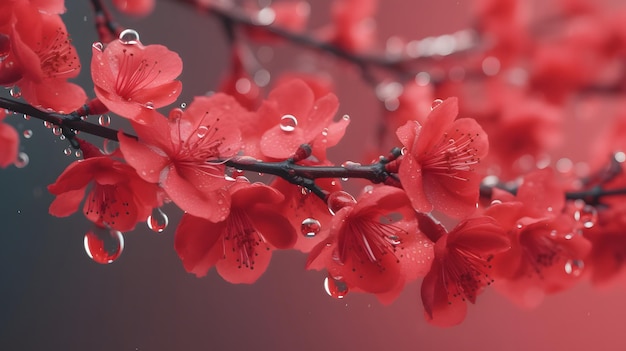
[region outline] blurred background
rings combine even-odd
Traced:
[[[29,164],[23,169],[13,167],[0,171],[0,350],[158,350],[403,350],[626,350],[623,319],[626,309],[624,285],[598,291],[585,282],[564,293],[548,297],[536,310],[522,310],[490,289],[480,297],[463,324],[446,330],[426,324],[419,296],[419,282],[413,282],[391,306],[382,306],[373,296],[350,294],[340,301],[327,296],[322,285],[325,273],[303,270],[306,256],[298,252],[276,252],[268,270],[255,285],[230,285],[212,271],[201,280],[185,272],[173,248],[173,234],[182,212],[172,206],[163,208],[170,218],[170,225],[162,234],[156,234],[143,225],[125,236],[125,250],[118,260],[108,266],[95,263],[84,253],[83,236],[92,225],[80,215],[61,219],[47,215],[52,196],[45,190],[75,157],[63,155],[68,143],[57,139],[40,121],[11,117],[5,120],[21,132],[30,128],[34,137],[21,140],[20,150],[29,155]],[[179,53],[184,60],[182,103],[216,88],[228,68],[228,47],[219,22],[174,1],[159,0],[154,14],[140,19],[114,15],[121,25],[139,31],[143,44],[162,44]],[[345,138],[330,157],[335,161],[360,160],[375,146],[375,122],[381,107],[370,87],[347,65],[284,45],[273,51],[266,67],[272,74],[319,59],[334,78],[341,105],[339,115],[346,113],[353,117]],[[453,32],[471,26],[471,2],[467,0],[415,1],[381,0],[377,20],[380,40],[396,35],[411,39]],[[91,45],[97,38],[88,1],[65,1],[69,11],[63,16],[81,57],[83,69],[78,83],[93,97],[88,69],[91,56]],[[327,23],[329,0],[311,1],[312,28]]]

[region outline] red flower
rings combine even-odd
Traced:
[[[460,223],[448,234],[443,233],[434,245],[434,258],[430,270],[423,280],[421,288],[421,295],[425,310],[425,316],[430,323],[440,326],[452,326],[460,323],[464,320],[467,310],[466,302],[475,303],[477,296],[493,281],[489,273],[491,266],[490,262],[494,254],[507,250],[511,246],[504,232],[494,219],[489,217],[478,217],[465,220]]]
[[[152,209],[157,206],[156,196],[158,188],[152,184],[145,182],[138,176],[133,168],[109,157],[103,155],[92,145],[80,140],[81,149],[87,159],[74,162],[59,176],[55,183],[48,186],[48,190],[56,196],[49,209],[51,215],[65,217],[70,215],[76,211],[85,196],[85,191],[91,186],[83,207],[84,213],[89,220],[102,227],[106,226],[121,231],[127,231],[132,230],[137,222],[146,220]]]
[[[564,290],[580,280],[583,265],[582,261],[587,255],[591,247],[588,240],[576,232],[573,217],[563,213],[565,195],[561,186],[557,183],[551,170],[547,169],[527,174],[514,197],[509,194],[494,194],[495,199],[506,202],[495,204],[486,210],[485,214],[494,217],[506,231],[511,243],[511,250],[495,256],[493,263],[495,268],[494,273],[499,282],[497,286],[498,290],[523,307],[534,307],[540,303],[546,293],[553,293]]]
[[[296,238],[295,230],[284,216],[275,210],[275,206],[283,200],[282,194],[274,189],[259,183],[251,184],[246,181],[237,181],[229,189],[232,200],[229,215],[222,221],[215,223],[187,214],[183,216],[175,235],[175,248],[186,270],[200,277],[206,275],[209,269],[215,265],[219,276],[232,283],[253,283],[263,274],[269,263],[274,248],[285,249],[292,247]]]
[[[227,183],[224,174],[224,166],[213,161],[220,160],[233,156],[239,151],[241,141],[240,132],[232,122],[233,117],[241,113],[247,113],[233,98],[222,94],[216,94],[210,97],[196,97],[186,110],[174,109],[170,114],[169,121],[157,112],[150,110],[145,111],[140,118],[153,121],[148,125],[134,125],[140,141],[119,134],[121,152],[129,164],[133,166],[144,180],[161,185],[169,197],[182,209],[195,216],[204,218],[215,222],[224,220],[228,216],[229,202],[228,193],[222,189]]]
[[[39,12],[34,7],[16,6],[14,15],[18,19],[13,26],[14,30],[11,34],[11,44],[16,63],[21,69],[22,79],[16,83],[21,89],[23,98],[32,104],[60,111],[70,112],[81,106],[86,101],[86,94],[80,86],[67,82],[67,78],[74,78],[79,74],[80,64],[76,50],[72,45],[63,22],[58,15],[46,15]]]
[[[466,118],[455,120],[458,113],[458,103],[456,98],[449,98],[442,103],[431,112],[423,126],[414,121],[409,121],[395,132],[406,149],[400,165],[398,174],[401,182],[416,211],[429,212],[435,209],[454,217],[460,217],[474,211],[478,197],[479,185],[482,178],[473,168],[487,153],[488,149],[487,136],[475,120]]]
[[[108,44],[104,50],[99,43],[94,44],[91,65],[91,71],[96,95],[107,108],[121,116],[143,124],[151,122],[143,119],[150,114],[141,114],[143,110],[158,108],[168,105],[174,102],[181,92],[182,86],[181,81],[173,80],[182,72],[182,61],[177,54],[160,45],[143,46],[136,37],[129,40],[125,43],[120,40],[115,40]],[[129,36],[133,37],[135,33],[130,32]]]
[[[15,129],[11,126],[7,124],[2,122],[6,115],[5,110],[0,108],[0,167],[5,168],[15,162],[17,157],[18,149],[19,138],[17,133]]]
[[[342,282],[350,289],[377,294],[378,298],[385,302],[390,302],[400,293],[405,283],[425,274],[428,269],[432,255],[432,243],[417,228],[417,223],[409,201],[401,189],[382,185],[369,192],[365,192],[357,202],[344,200],[331,221],[329,237],[311,250],[306,269],[326,269],[331,277]],[[333,201],[329,200],[334,208]]]

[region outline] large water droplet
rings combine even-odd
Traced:
[[[123,31],[122,31],[119,36],[119,40],[124,44],[131,45],[136,44],[140,41],[138,32],[132,29],[127,29]]]
[[[23,131],[23,137],[26,139],[30,139],[32,137],[33,133],[33,131],[29,129],[27,129]]]
[[[17,156],[16,160],[14,164],[17,168],[22,168],[26,167],[29,163],[29,156],[24,152],[19,152]]]
[[[310,238],[314,237],[319,233],[321,229],[321,225],[319,221],[313,218],[307,218],[302,221],[301,226],[301,232],[305,237],[309,237]]]
[[[111,119],[109,115],[100,115],[98,119],[98,124],[105,127],[109,126],[111,122]]]
[[[432,103],[431,106],[431,110],[433,110],[443,103],[443,100],[439,99],[435,99]]]
[[[344,280],[340,278],[334,278],[329,274],[324,280],[324,288],[327,294],[332,297],[338,299],[342,299],[347,295],[348,291],[348,287]]]
[[[329,212],[333,215],[342,208],[346,206],[351,206],[357,203],[353,196],[348,193],[344,191],[338,191],[330,194],[327,200],[327,204],[328,206]]]
[[[107,139],[106,138],[103,142],[103,152],[108,155],[109,155],[115,152],[115,150],[119,147],[119,143],[113,140]]]
[[[564,269],[567,274],[577,277],[581,275],[584,268],[584,263],[582,260],[574,259],[572,260],[568,260],[565,264]]]
[[[153,208],[151,215],[147,219],[147,224],[149,228],[153,231],[157,233],[161,233],[167,228],[169,221],[168,216],[159,208]]]
[[[58,136],[62,134],[62,130],[61,127],[57,126],[54,126],[52,129],[52,133],[56,136]]]
[[[18,98],[22,96],[22,92],[21,90],[18,86],[15,86],[11,87],[9,92],[12,97],[14,98]]]
[[[98,226],[95,226],[85,234],[84,241],[85,250],[88,256],[97,263],[104,264],[110,264],[118,258],[122,252],[124,247],[124,239],[122,233],[118,230],[106,228],[102,228]]]
[[[280,125],[280,129],[285,132],[293,132],[297,126],[298,122],[295,116],[288,114],[281,116]]]
[[[204,138],[207,134],[209,130],[209,128],[205,126],[201,126],[197,128],[197,137],[200,138]]]
[[[92,45],[92,47],[98,51],[102,52],[104,50],[104,46],[102,42],[94,42]]]

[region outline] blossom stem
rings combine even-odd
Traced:
[[[198,0],[174,0],[192,6],[208,14],[215,16],[224,22],[265,31],[296,45],[307,48],[328,53],[338,58],[356,65],[363,72],[365,80],[369,82],[373,80],[368,67],[375,67],[389,71],[408,79],[423,71],[423,63],[435,63],[441,56],[435,52],[431,55],[425,54],[415,57],[383,55],[353,53],[331,43],[320,40],[309,34],[293,32],[278,26],[261,23],[235,7],[213,6],[204,4]],[[453,52],[446,54],[448,55],[467,52],[478,47],[478,41],[475,35],[471,35],[474,31],[467,31],[470,43],[466,45],[461,45]]]

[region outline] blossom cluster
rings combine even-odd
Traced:
[[[196,97],[187,107],[172,107],[182,91],[182,57],[160,44],[143,45],[136,30],[112,30],[93,43],[89,68],[94,87],[89,94],[71,81],[80,71],[78,56],[60,16],[64,11],[63,1],[10,0],[0,4],[0,83],[43,113],[55,118],[64,137],[81,150],[82,159],[71,163],[48,189],[55,197],[48,212],[63,218],[80,210],[95,227],[84,237],[87,254],[98,263],[110,263],[121,253],[122,234],[145,222],[155,231],[163,231],[169,222],[159,207],[172,202],[185,213],[175,231],[175,249],[186,271],[202,277],[213,267],[224,280],[233,283],[253,283],[266,271],[274,250],[296,249],[308,254],[306,269],[326,271],[325,289],[333,297],[342,298],[349,292],[373,293],[382,303],[391,303],[410,281],[421,280],[421,299],[427,321],[443,327],[462,323],[468,308],[489,285],[521,306],[534,307],[547,295],[566,290],[587,277],[598,285],[616,279],[623,271],[626,237],[622,231],[626,210],[620,196],[626,193],[623,102],[607,98],[614,114],[610,132],[590,158],[575,165],[567,157],[551,163],[550,156],[565,138],[561,129],[572,103],[585,103],[599,92],[623,93],[624,37],[618,11],[610,14],[588,2],[563,2],[551,36],[540,37],[521,7],[529,6],[521,1],[477,1],[477,35],[491,44],[464,55],[440,52],[432,38],[394,53],[399,58],[384,62],[367,59],[375,48],[375,31],[371,24],[377,4],[372,0],[336,0],[331,7],[332,23],[305,38],[308,3],[280,1],[263,8],[250,4],[241,11],[245,15],[229,17],[231,27],[237,18],[248,41],[275,44],[286,40],[314,42],[343,58],[395,72],[399,66],[406,80],[378,83],[375,91],[386,108],[383,123],[389,130],[381,142],[398,146],[374,161],[333,163],[327,150],[337,145],[348,130],[349,116],[337,117],[339,101],[327,77],[296,73],[283,76],[263,97],[263,88],[251,78],[244,44],[233,42],[231,70],[216,92]],[[116,131],[119,149],[103,150],[77,136],[73,126],[87,125],[86,116],[108,113],[127,120],[133,129]],[[18,133],[3,120],[20,106],[2,100],[0,114],[0,168],[14,164],[19,156]],[[113,3],[128,14],[145,15],[154,7],[154,2],[125,0]],[[230,7],[214,1],[197,1],[195,6],[226,18]],[[354,196],[344,189],[345,178],[362,178],[371,182]],[[264,182],[250,181],[258,172],[275,176]],[[414,74],[409,67],[416,62],[428,68]]]

